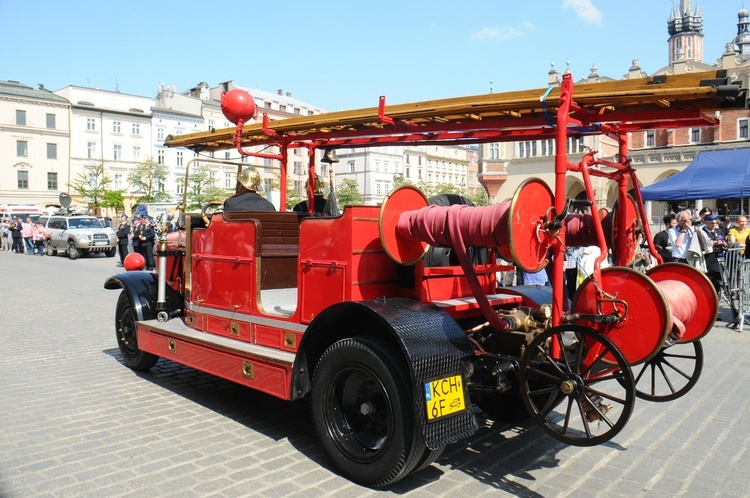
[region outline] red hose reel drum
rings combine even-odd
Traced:
[[[596,284],[590,276],[579,287],[573,299],[572,311],[580,314],[605,315],[617,312],[625,319],[614,325],[580,320],[580,323],[594,329],[607,336],[620,350],[630,365],[635,365],[647,361],[657,354],[670,334],[681,342],[690,342],[704,336],[712,328],[718,313],[718,299],[711,283],[703,274],[688,265],[672,263],[652,269],[647,275],[626,267],[611,267],[601,270],[601,280]],[[597,286],[606,294],[601,297],[597,292]]]
[[[430,245],[437,247],[453,247],[460,242],[465,246],[484,246],[498,249],[504,259],[511,260],[524,271],[535,272],[541,270],[549,262],[548,251],[549,245],[542,228],[553,202],[552,192],[543,181],[533,178],[525,181],[517,190],[512,200],[491,206],[475,207],[464,205],[442,206],[429,205],[424,195],[415,187],[403,186],[391,192],[381,206],[379,230],[381,242],[387,254],[396,262],[407,265],[415,263],[421,259]]]
[[[624,236],[624,245],[625,249],[622,255],[617,254],[618,244],[618,221],[619,211],[617,201],[612,211],[601,218],[602,228],[609,247],[616,258],[618,265],[625,266],[632,263],[637,253],[639,246],[639,236],[642,229],[634,199],[629,194],[626,198],[625,219],[626,230]],[[577,247],[598,246],[593,216],[589,214],[569,214],[566,219],[566,247]]]

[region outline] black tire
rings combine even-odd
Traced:
[[[125,364],[133,370],[142,371],[148,370],[156,364],[159,358],[158,356],[142,351],[138,347],[136,328],[136,314],[129,297],[124,290],[120,295],[116,307],[116,318],[115,323],[117,343],[122,357]]]
[[[68,251],[67,249],[69,259],[73,260],[77,259],[80,255],[78,250],[73,240],[69,240],[71,241],[68,241]]]
[[[115,256],[117,252],[117,248],[115,247],[111,249],[110,249],[105,252],[106,257],[110,257],[110,258]]]
[[[413,397],[410,378],[406,369],[397,359],[399,355],[393,348],[376,339],[367,337],[354,337],[337,341],[325,351],[316,368],[313,379],[311,398],[313,420],[318,437],[333,463],[343,476],[364,486],[379,487],[393,483],[409,474],[416,466],[432,456],[428,451],[416,426]]]
[[[55,256],[57,255],[57,251],[54,247],[51,242],[51,240],[46,240],[45,245],[45,251],[48,256]]]

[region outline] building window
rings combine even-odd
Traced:
[[[112,126],[113,124],[112,132],[115,133],[121,133],[121,122],[119,121],[113,121]]]
[[[162,150],[158,150],[157,153],[157,164],[162,165],[165,163],[164,151]]]
[[[162,127],[158,128],[157,129],[157,140],[161,141],[164,140],[164,128],[160,128]]]
[[[18,171],[17,174],[17,181],[18,189],[28,189],[29,187],[28,176],[28,171]]]
[[[16,125],[21,126],[26,126],[26,111],[24,110],[16,110]]]
[[[87,159],[91,159],[95,158],[96,154],[96,143],[94,142],[88,142],[87,145]]]
[[[17,140],[17,156],[20,157],[28,157],[28,142],[19,140],[18,142]]]
[[[113,160],[116,161],[120,161],[122,158],[122,146],[120,145],[114,145],[113,148]]]
[[[355,161],[348,161],[349,171],[350,173],[354,173],[356,171],[355,166]]]
[[[225,159],[228,160],[230,159],[230,152],[226,151],[228,152],[225,152]]]
[[[138,123],[133,123],[132,126],[132,134],[135,135],[140,135],[140,124]]]
[[[185,189],[184,188],[184,176],[178,176],[176,179],[176,193],[179,194],[184,194]]]
[[[225,173],[225,188],[228,189],[232,188],[232,174],[230,173]]]
[[[377,172],[381,171],[380,170],[380,161],[376,160],[374,163],[374,170]]]
[[[748,127],[750,120],[746,119],[740,119],[738,122],[738,138],[742,139],[746,139],[750,137],[748,133]]]
[[[301,175],[302,173],[302,162],[298,161],[294,161],[293,166],[293,174],[297,175]]]
[[[300,108],[294,108],[294,109],[293,113],[297,115],[301,114],[300,113]]]
[[[117,191],[122,190],[123,190],[123,174],[119,173],[117,173],[113,175],[113,189]]]
[[[90,118],[86,118],[86,130],[91,131],[95,131],[96,129],[96,122],[94,118],[88,117]]]
[[[47,159],[57,159],[57,144],[53,143],[47,143]]]
[[[693,143],[700,143],[701,141],[701,128],[691,128],[690,131],[690,142]]]
[[[57,173],[53,172],[48,172],[47,175],[47,189],[50,190],[57,190],[58,188],[58,180]]]
[[[208,120],[208,127],[209,131],[213,131],[215,129],[214,120]]]
[[[284,112],[286,112],[286,105],[284,105],[280,104],[279,107],[279,111]]]
[[[381,182],[376,182],[376,194],[378,195],[382,195],[381,190]]]
[[[655,145],[655,131],[653,130],[647,130],[645,133],[645,146],[648,147],[654,147]]]
[[[405,177],[408,178],[410,177],[410,169],[411,168],[407,167],[405,169]]]
[[[133,149],[133,161],[136,162],[140,162],[141,158],[141,148],[138,146],[134,146]]]
[[[183,152],[181,151],[177,151],[176,156],[176,164],[177,166],[182,167],[183,165]]]
[[[55,114],[47,113],[46,116],[46,128],[49,129],[56,129],[56,116]]]

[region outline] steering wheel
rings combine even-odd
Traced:
[[[219,201],[210,201],[206,203],[201,207],[201,216],[207,227],[210,223],[210,220],[208,216],[208,210],[213,206],[223,206],[223,202]],[[211,216],[218,211],[218,209],[214,209],[211,213]]]

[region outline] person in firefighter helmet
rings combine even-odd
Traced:
[[[275,211],[273,204],[258,193],[262,188],[262,181],[258,172],[253,167],[248,167],[243,170],[238,177],[237,182],[236,193],[224,201],[224,211]]]

